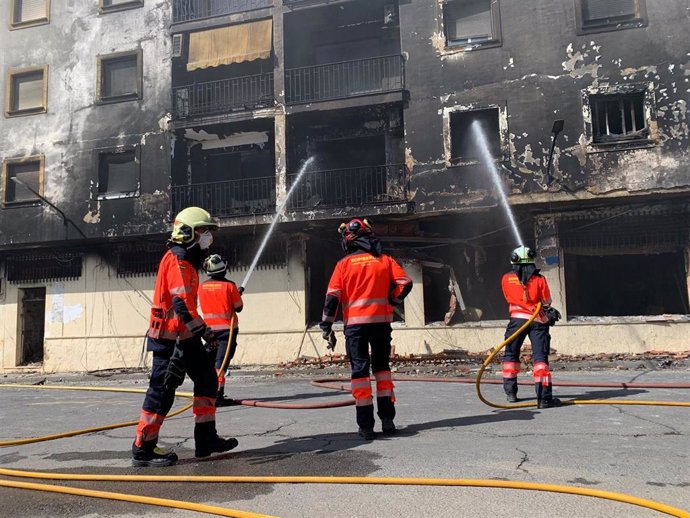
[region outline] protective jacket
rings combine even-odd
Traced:
[[[239,326],[236,314],[242,310],[243,306],[243,302],[238,289],[235,283],[223,277],[216,276],[200,284],[199,290],[199,304],[205,323],[215,331],[220,331],[229,330],[231,326],[236,329]],[[233,325],[233,316],[235,316]]]
[[[325,324],[334,322],[339,302],[342,306],[344,323],[346,327],[360,324],[389,323],[393,320],[393,304],[399,305],[412,288],[412,281],[397,262],[385,254],[376,255],[360,250],[346,256],[337,263],[328,286],[322,319]]]
[[[148,337],[159,340],[187,340],[204,329],[204,323],[197,311],[197,292],[199,283],[197,269],[189,251],[182,246],[172,246],[163,257],[159,266],[156,281]]]
[[[539,302],[545,305],[551,305],[551,294],[546,279],[536,271],[529,278],[525,284],[522,283],[517,273],[515,272],[506,273],[502,279],[502,290],[505,298],[508,303],[510,318],[526,319],[530,318]],[[534,320],[539,323],[547,323],[548,319],[543,309]]]

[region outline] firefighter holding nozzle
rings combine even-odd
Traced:
[[[138,467],[162,467],[174,464],[179,457],[173,452],[167,452],[157,447],[160,428],[173,404],[176,388],[180,386],[188,373],[193,382],[193,400],[195,457],[205,457],[215,452],[225,452],[239,445],[235,438],[224,439],[218,436],[216,429],[216,409],[217,377],[212,354],[217,346],[217,336],[197,313],[198,271],[213,241],[212,230],[219,228],[208,212],[198,207],[188,207],[176,215],[167,251],[160,262],[157,274],[149,328],[147,335],[147,350],[154,354],[149,386],[144,401],[132,450],[132,465]]]
[[[532,323],[511,342],[506,346],[503,361],[503,385],[508,401],[512,403],[517,402],[518,381],[517,377],[520,370],[520,350],[525,338],[529,336],[532,348],[534,381],[537,399],[537,408],[542,409],[561,406],[561,400],[552,396],[551,374],[549,369],[550,337],[549,328],[560,318],[560,314],[556,309],[551,307],[551,296],[548,284],[535,265],[536,254],[534,250],[522,245],[513,251],[510,259],[513,270],[502,277],[502,290],[509,307],[510,319],[505,332],[506,339],[512,335],[529,320],[536,309],[538,303],[542,303],[542,308]]]
[[[391,337],[394,306],[400,305],[412,288],[412,281],[398,263],[391,257],[382,253],[381,242],[375,237],[371,224],[365,219],[356,218],[340,226],[341,243],[346,256],[337,263],[328,285],[320,327],[332,350],[335,346],[335,335],[332,328],[340,304],[343,310],[344,330],[347,352],[351,365],[351,390],[356,404],[356,420],[359,427],[359,435],[366,440],[374,440],[374,409],[372,388],[370,378],[370,367],[376,381],[376,394],[378,413],[381,420],[383,433],[387,435],[396,433],[394,419],[396,414],[394,388],[390,367]]]

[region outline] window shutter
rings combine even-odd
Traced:
[[[445,4],[452,9],[447,18],[448,22],[448,35],[450,40],[462,40],[480,38],[491,38],[493,33],[492,28],[491,0],[469,0]]]
[[[14,78],[14,88],[15,86],[13,109],[17,111],[30,109],[34,109],[43,107],[43,95],[44,91],[43,84],[44,79],[43,72],[35,73],[18,76]]]
[[[103,64],[104,82],[102,96],[109,97],[132,94],[138,94],[137,61],[137,57],[135,55],[120,59],[110,60]]]
[[[182,57],[183,34],[174,34],[172,40],[172,57],[177,58]]]
[[[628,18],[636,16],[636,0],[583,0],[583,18],[588,21],[603,20],[611,18]]]
[[[17,23],[26,22],[47,17],[46,0],[15,0],[15,11],[14,22]]]

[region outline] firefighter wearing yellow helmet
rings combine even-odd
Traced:
[[[160,428],[172,406],[176,390],[182,383],[187,373],[194,383],[193,412],[195,420],[194,436],[196,457],[206,457],[215,452],[225,452],[239,445],[235,438],[223,439],[217,435],[215,419],[215,403],[217,388],[217,378],[212,357],[206,352],[217,346],[217,337],[197,312],[198,271],[213,241],[211,232],[219,226],[207,211],[198,207],[188,207],[176,215],[167,250],[158,268],[149,328],[147,335],[147,350],[153,353],[152,371],[132,449],[132,464],[139,467],[168,466],[178,461],[175,452],[165,452],[157,447]],[[202,337],[206,343],[206,351],[202,342]]]

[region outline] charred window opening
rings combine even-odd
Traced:
[[[98,86],[97,99],[101,102],[117,102],[141,98],[142,88],[142,51],[120,53],[98,57]]]
[[[49,22],[49,10],[50,0],[12,0],[12,18],[11,27],[16,28],[27,27]]]
[[[473,163],[481,160],[481,154],[480,147],[473,129],[473,125],[476,121],[486,137],[491,157],[499,160],[502,156],[501,136],[499,122],[499,108],[478,110],[466,111],[454,111],[450,113],[450,158],[451,164],[457,165],[465,163]]]
[[[173,21],[174,23],[214,17],[235,13],[254,10],[273,6],[273,0],[176,0],[173,4]]]
[[[116,271],[117,277],[129,277],[148,276],[156,274],[159,264],[165,250],[162,246],[157,246],[153,244],[130,243],[120,247],[117,251],[117,264]]]
[[[102,152],[99,154],[98,183],[98,193],[100,198],[105,198],[113,196],[119,197],[123,197],[135,196],[139,194],[139,184],[140,180],[139,165],[137,158],[136,148],[128,150],[115,152]]]
[[[250,266],[260,246],[260,241],[253,240],[219,237],[217,245],[215,242],[212,252],[222,255],[228,262],[228,271],[245,269]],[[288,251],[287,242],[284,237],[274,236],[266,245],[257,263],[257,269],[262,270],[285,268],[288,262]]]
[[[42,193],[44,168],[44,161],[43,157],[32,157],[25,159],[12,159],[4,161],[4,203],[34,203],[40,199],[32,190],[40,194]]]
[[[644,100],[646,95],[643,91],[625,94],[594,95],[589,98],[592,111],[592,120],[593,142],[597,144],[606,144],[649,139],[649,132],[645,118]]]
[[[64,252],[60,253],[49,253],[21,254],[8,257],[6,261],[6,270],[7,280],[10,284],[24,282],[40,282],[50,280],[75,280],[80,278],[82,273],[82,255],[75,252]]]
[[[655,254],[599,255],[588,256],[584,255],[566,254],[565,259],[567,304],[569,317],[582,316],[630,316],[672,314],[689,314],[687,284],[683,251]]]
[[[443,15],[447,47],[455,47],[460,46],[469,47],[495,46],[501,44],[500,18],[498,0],[450,0],[443,5]]]
[[[576,0],[576,11],[578,22],[578,30],[580,34],[616,30],[647,26],[647,17],[645,0]]]
[[[20,341],[20,353],[18,356],[17,366],[28,365],[34,363],[41,363],[44,358],[44,335],[45,323],[46,287],[40,287],[38,288],[25,288],[19,290],[19,323],[18,327],[21,333]]]
[[[26,69],[9,70],[9,83],[8,96],[6,100],[6,114],[8,117],[44,113],[47,108],[47,66],[42,67]]]

